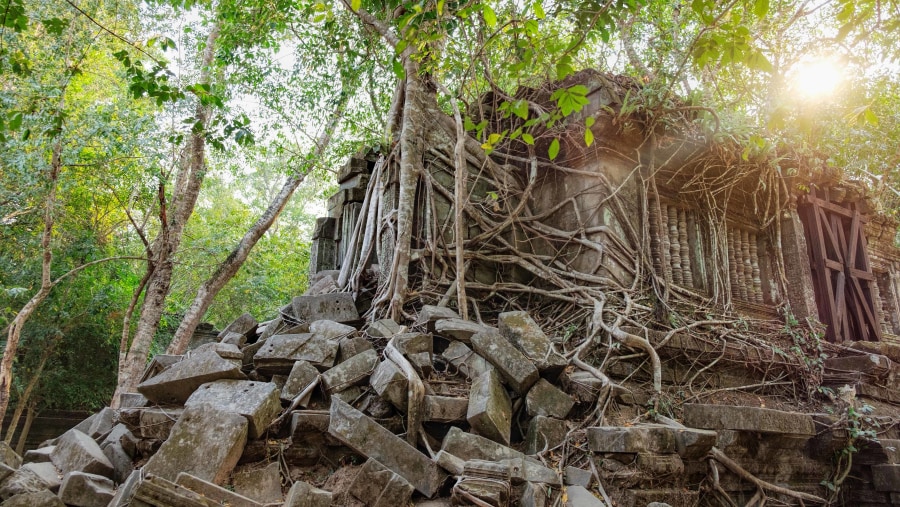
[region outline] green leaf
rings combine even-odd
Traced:
[[[62,19],[58,18],[53,18],[40,21],[44,26],[47,33],[54,35],[61,35],[65,29],[69,26],[69,20]]]
[[[596,120],[593,116],[590,116],[585,119],[585,124],[586,128],[590,128],[594,125]]]
[[[20,112],[15,112],[9,119],[8,125],[10,130],[16,130],[21,127],[23,120],[23,114]]]
[[[759,18],[763,18],[767,14],[769,10],[769,0],[756,0],[754,4],[753,10],[754,14]]]
[[[874,126],[878,126],[879,120],[877,116],[871,108],[867,107],[864,114],[864,117],[867,123]]]
[[[512,112],[517,116],[523,120],[527,120],[529,111],[528,103],[525,99],[516,101],[513,105]]]
[[[543,19],[547,16],[546,15],[541,2],[540,0],[536,0],[533,6],[535,17],[539,19]]]
[[[585,143],[588,147],[592,145],[594,141],[594,136],[591,130],[589,128],[585,130],[584,138],[585,142]]]
[[[556,159],[559,153],[560,149],[560,144],[558,139],[554,139],[551,143],[548,149],[548,156],[551,161]]]
[[[523,133],[521,137],[524,142],[529,145],[534,145],[534,139],[532,135],[528,133]]]
[[[399,60],[395,58],[392,63],[392,67],[393,71],[397,77],[397,78],[401,80],[405,78],[405,69],[403,65]]]
[[[497,19],[496,14],[492,8],[487,4],[482,4],[482,11],[485,23],[489,27],[494,27],[497,23]]]
[[[358,11],[361,7],[361,0],[351,0],[351,8],[354,12]]]

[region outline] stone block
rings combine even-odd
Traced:
[[[371,173],[368,167],[368,163],[364,158],[352,157],[348,161],[338,172],[338,183],[342,183],[350,179],[354,176]]]
[[[476,378],[487,371],[493,369],[493,366],[481,356],[477,354],[465,344],[458,341],[454,341],[443,351],[442,356],[461,373],[471,379]]]
[[[389,431],[373,420],[336,398],[332,398],[330,414],[329,433],[357,452],[380,463],[405,479],[418,491],[427,497],[433,496],[443,482],[444,476],[435,463],[406,442]]]
[[[204,404],[185,409],[178,421],[173,428],[169,438],[143,468],[145,474],[152,474],[168,480],[174,480],[181,471],[218,484],[222,484],[234,468],[242,453],[247,439],[248,420],[244,417],[233,413],[223,412]]]
[[[238,333],[230,332],[218,341],[221,343],[233,345],[239,347],[244,346],[247,340],[246,336]]]
[[[138,444],[138,440],[125,424],[118,424],[98,443],[102,449],[109,445],[118,444],[122,446],[123,450],[127,451],[130,456],[134,456]]]
[[[291,434],[299,437],[306,433],[327,433],[330,420],[330,412],[322,410],[301,410],[292,412],[291,425]]]
[[[509,342],[498,333],[490,331],[475,334],[471,338],[475,351],[493,365],[499,372],[508,385],[518,394],[524,395],[539,378],[538,370],[531,361]]]
[[[322,384],[326,392],[330,394],[344,390],[352,386],[358,386],[366,383],[377,365],[379,360],[379,354],[373,349],[369,349],[346,360],[322,374]]]
[[[3,463],[0,463],[0,484],[7,478],[13,474],[16,470]]]
[[[554,351],[551,341],[527,312],[521,311],[500,313],[498,320],[499,333],[509,341],[536,365],[541,374],[549,378],[556,379],[568,362],[564,357]]]
[[[543,483],[553,485],[561,485],[562,483],[556,471],[544,466],[532,458],[524,456],[520,458],[499,460],[499,463],[508,466],[510,472],[510,476],[515,484],[519,484],[526,482]]]
[[[48,485],[48,489],[54,492],[58,491],[61,484],[61,473],[59,469],[51,463],[29,463],[22,465],[19,470],[24,470],[31,471],[43,480]]]
[[[900,465],[896,464],[884,464],[872,466],[873,485],[877,491],[894,492],[900,492]]]
[[[673,428],[660,425],[640,425],[642,426],[619,427],[587,427],[587,434],[589,447],[592,452],[605,453],[629,453],[648,452],[668,454],[676,452],[675,433]]]
[[[143,394],[137,393],[121,393],[119,397],[120,403],[119,405],[120,409],[128,408],[145,407],[150,402]]]
[[[538,415],[531,420],[528,426],[525,439],[526,446],[525,453],[531,455],[557,447],[565,440],[568,430],[564,420]]]
[[[240,380],[221,380],[201,385],[190,397],[185,404],[186,409],[203,405],[208,405],[218,411],[241,415],[248,419],[248,439],[259,439],[265,432],[268,427],[278,416],[281,410],[280,393],[274,384],[269,382],[244,381]]]
[[[182,413],[183,409],[179,407],[167,408],[154,407],[144,409],[139,412],[139,428],[141,437],[147,439],[166,440],[169,436],[171,430]]]
[[[95,439],[110,431],[114,425],[117,419],[117,415],[116,410],[105,407],[98,412],[92,415],[78,424],[74,428],[89,436],[90,438]]]
[[[592,374],[588,372],[580,370],[575,370],[570,372],[564,371],[560,378],[560,386],[579,403],[591,403],[596,401],[603,386],[603,382]]]
[[[336,228],[337,222],[335,218],[329,217],[318,217],[316,221],[313,233],[311,239],[315,240],[324,238],[332,240],[336,239]]]
[[[75,471],[111,477],[113,473],[113,467],[96,442],[87,435],[73,428],[65,433],[60,437],[54,450],[51,454],[51,462],[63,473]]]
[[[305,322],[313,322],[319,320],[329,320],[341,323],[349,323],[359,321],[359,316],[351,293],[341,292],[337,293],[322,294],[315,296],[297,296],[292,301],[293,311],[296,318]]]
[[[439,466],[454,476],[460,476],[464,471],[465,461],[441,449],[435,456],[434,460]]]
[[[435,330],[435,322],[439,320],[448,319],[459,319],[460,317],[456,311],[450,308],[430,305],[423,305],[420,309],[414,326],[423,327],[432,334]]]
[[[108,507],[130,507],[135,491],[143,479],[143,472],[140,470],[134,470],[122,484],[120,484],[115,493],[114,497],[110,502]]]
[[[103,454],[113,466],[113,470],[112,479],[117,483],[124,482],[134,469],[132,457],[125,451],[121,444],[115,443],[103,447]]]
[[[296,481],[291,488],[288,493],[285,501],[283,507],[330,507],[332,504],[332,493],[327,491],[316,488],[305,482],[301,481]]]
[[[145,369],[139,382],[143,382],[157,375],[161,372],[179,362],[185,357],[181,355],[156,354],[151,360]],[[75,427],[81,431],[86,431],[90,423],[86,421],[84,421]]]
[[[460,398],[443,396],[427,395],[425,397],[424,420],[429,422],[448,423],[462,422],[467,420],[467,415],[469,403],[468,398]]]
[[[230,507],[262,507],[262,504],[244,496],[209,482],[185,473],[179,473],[175,481],[175,484],[199,494],[212,501],[217,505],[226,505]]]
[[[401,476],[388,469],[378,462],[370,458],[360,469],[349,489],[350,494],[370,507],[391,507],[408,505],[414,489],[412,485]]]
[[[329,320],[315,320],[309,326],[309,332],[319,335],[329,340],[340,341],[340,339],[351,335],[357,331],[355,327]]]
[[[296,361],[304,360],[321,369],[331,368],[334,364],[338,351],[339,344],[318,334],[306,333],[298,334],[281,334],[273,336],[266,341],[253,356],[253,364],[262,374],[288,374]]]
[[[0,499],[5,500],[16,495],[50,490],[52,485],[46,481],[37,473],[27,466],[33,464],[26,464],[16,470],[0,484]]]
[[[396,348],[404,355],[412,355],[422,353],[433,355],[433,338],[430,334],[420,333],[401,333],[393,337]]]
[[[473,430],[478,434],[500,443],[508,445],[510,441],[510,437],[512,414],[511,401],[496,372],[492,370],[485,373],[475,379],[470,390],[466,417]]]
[[[58,496],[47,490],[23,493],[11,497],[1,504],[5,507],[65,507],[65,504],[60,500]]]
[[[405,412],[407,410],[408,390],[408,380],[399,368],[391,361],[387,359],[378,364],[370,378],[370,384],[379,396],[387,400],[398,409]]]
[[[26,451],[22,462],[27,463],[33,463],[52,462],[50,457],[56,446],[49,446],[33,450]],[[20,467],[21,463],[14,465],[10,465],[7,463],[3,463],[14,469]]]
[[[200,385],[217,380],[232,379],[245,379],[246,377],[241,371],[241,361],[225,359],[213,348],[202,348],[153,377],[139,384],[137,390],[155,404],[183,404]]]
[[[690,428],[674,428],[677,452],[683,459],[696,460],[703,459],[708,453],[712,447],[716,445],[718,435],[715,431]]]
[[[562,505],[565,507],[605,507],[604,503],[585,488],[581,486],[574,485],[565,487],[565,500]]]
[[[888,376],[893,362],[885,356],[877,354],[864,354],[860,355],[837,357],[830,357],[825,359],[824,363],[826,374],[826,378],[830,370],[840,372],[848,372],[868,374],[877,377]]]
[[[488,330],[485,326],[469,321],[455,318],[437,320],[434,325],[436,335],[452,340],[455,340],[466,343],[470,343],[471,335]]]
[[[571,466],[567,466],[564,472],[564,483],[567,485],[577,485],[588,489],[593,479],[593,473],[590,471]]]
[[[684,465],[678,454],[662,454],[639,452],[637,455],[636,462],[638,469],[653,477],[658,477],[681,476],[684,472]]]
[[[67,505],[77,507],[105,507],[110,503],[114,496],[115,485],[112,480],[102,476],[78,472],[70,472],[64,476],[59,493],[59,498]]]
[[[524,459],[524,454],[509,447],[484,437],[466,432],[455,426],[450,428],[442,443],[441,450],[466,461],[475,459],[479,460],[498,461],[510,459]]]
[[[338,362],[341,363],[361,353],[374,349],[373,345],[365,338],[357,336],[352,338],[348,337],[339,341],[339,355]]]
[[[812,437],[816,435],[815,425],[813,419],[810,415],[763,408],[699,404],[684,404],[684,424],[689,427],[716,430],[720,429],[750,431],[771,434],[783,434],[801,437]]]
[[[388,339],[401,332],[401,326],[391,319],[383,319],[370,324],[366,329],[366,332],[371,336],[378,338],[383,338]]]
[[[318,376],[318,371],[312,364],[307,361],[302,360],[295,362],[286,380],[280,396],[282,401],[290,402],[312,383]]]
[[[250,499],[263,504],[281,502],[283,498],[281,483],[280,463],[275,461],[262,468],[258,468],[236,471],[233,475],[233,485],[236,493]]]
[[[232,322],[223,330],[219,333],[218,338],[220,341],[230,333],[234,333],[248,337],[255,334],[258,324],[257,320],[250,313],[244,313]]]
[[[526,483],[519,501],[519,507],[548,507],[550,499],[548,498],[546,488],[543,486],[530,483]]]
[[[528,392],[526,396],[526,408],[529,415],[534,416],[540,415],[564,420],[574,405],[574,401],[570,396],[542,378],[537,381]]]
[[[409,354],[407,357],[410,363],[421,378],[427,380],[431,375],[434,370],[434,366],[431,353],[427,352],[418,352],[420,353]]]
[[[310,249],[309,269],[311,274],[332,270],[336,267],[336,260],[337,246],[335,240],[325,237],[313,239]],[[330,292],[330,289],[336,286],[332,280],[323,278],[311,285],[306,295],[316,295]]]
[[[126,504],[132,507],[212,507],[213,502],[200,494],[161,477],[154,476],[140,482],[136,487],[130,503]]]

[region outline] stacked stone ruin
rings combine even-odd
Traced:
[[[526,312],[503,312],[494,327],[460,319],[452,309],[424,305],[415,322],[363,322],[349,293],[315,291],[334,284],[334,273],[323,273],[309,295],[297,297],[272,320],[260,323],[247,313],[216,335],[200,333],[186,356],[155,356],[136,392],[124,395],[119,410],[105,409],[21,459],[6,446],[0,453],[0,494],[5,506],[158,507],[366,505],[384,507],[409,505],[568,506],[646,506],[659,501],[675,507],[710,503],[712,467],[720,489],[738,499],[748,500],[760,491],[755,483],[733,472],[728,462],[770,484],[814,496],[828,493],[822,482],[833,474],[834,456],[846,446],[848,435],[833,415],[792,413],[756,407],[685,404],[681,422],[663,416],[625,424],[595,421],[590,417],[604,385],[590,373],[574,369],[556,351],[559,337],[547,335]],[[882,432],[855,451],[842,499],[860,506],[900,503],[900,434],[895,421],[885,421]],[[420,434],[409,438],[410,380],[422,381],[425,391]],[[610,397],[625,412],[645,412],[647,393],[619,388]],[[896,375],[892,360],[884,356],[860,353],[852,366],[878,376],[878,367]],[[413,368],[413,378],[383,351],[390,343]],[[687,333],[668,345],[699,357]],[[563,455],[578,456],[562,464],[557,458]],[[326,468],[326,476],[309,473]]]

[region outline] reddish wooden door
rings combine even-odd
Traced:
[[[875,281],[868,258],[864,227],[867,220],[859,211],[855,203],[841,204],[831,202],[827,192],[813,190],[801,202],[800,210],[806,232],[817,305],[822,322],[827,325],[826,337],[830,342],[857,341],[881,341],[881,330],[874,305],[872,285]]]

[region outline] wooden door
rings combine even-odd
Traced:
[[[800,211],[806,232],[816,300],[820,318],[827,326],[826,337],[830,342],[857,341],[881,341],[881,330],[873,297],[872,284],[876,283],[868,258],[864,226],[867,220],[860,212],[856,203],[845,204],[832,202],[827,192],[813,190],[801,200]]]

